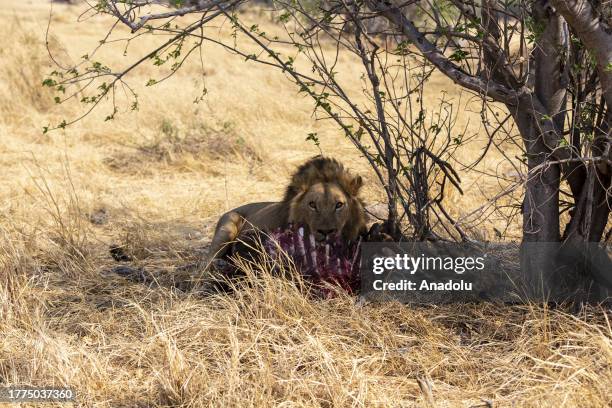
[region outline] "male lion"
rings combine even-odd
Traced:
[[[312,234],[319,243],[340,235],[344,241],[353,241],[366,231],[366,215],[363,201],[357,196],[363,183],[360,176],[351,174],[335,159],[317,156],[300,166],[293,175],[281,202],[263,202],[247,204],[225,213],[220,219],[216,227],[209,253],[210,260],[223,257],[228,251],[236,240],[243,238],[249,233],[257,230],[268,232],[293,225],[303,227],[306,235]]]

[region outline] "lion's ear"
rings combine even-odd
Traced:
[[[295,181],[287,187],[285,194],[285,200],[292,200],[297,196],[306,192],[308,189],[307,185],[298,181]]]
[[[350,181],[350,189],[351,189],[350,193],[354,196],[356,196],[363,185],[363,180],[361,176],[359,175],[355,175]]]

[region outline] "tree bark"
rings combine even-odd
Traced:
[[[603,94],[607,104],[608,108],[612,108],[612,29],[607,22],[603,20],[596,14],[588,0],[551,0],[551,3],[570,25],[578,37],[594,57],[596,61],[599,78],[601,82]],[[611,109],[608,109],[608,117],[612,114]]]
[[[535,76],[534,92],[531,96],[522,98],[514,115],[515,120],[523,140],[527,154],[527,163],[529,172],[523,204],[523,242],[521,246],[521,267],[530,281],[530,286],[533,291],[530,295],[536,297],[541,296],[545,298],[551,296],[555,281],[552,261],[556,258],[556,245],[550,244],[560,242],[559,207],[559,193],[561,177],[561,170],[558,164],[550,163],[553,158],[553,152],[559,144],[565,122],[565,109],[567,98],[567,51],[569,43],[569,33],[564,20],[549,4],[548,0],[537,0],[533,6],[533,15],[537,24],[545,28],[538,39],[534,54]],[[542,120],[551,119],[554,132],[548,132],[548,138],[545,137],[546,130],[541,127]],[[540,106],[545,112],[540,112],[533,106]],[[541,169],[534,173],[532,169]]]
[[[595,58],[597,74],[601,84],[601,92],[607,106],[607,113],[604,119],[602,128],[596,131],[597,135],[593,145],[593,154],[612,159],[611,139],[612,121],[612,27],[598,15],[588,0],[550,0],[556,9],[572,27],[574,31],[591,55]],[[610,194],[612,169],[609,162],[603,162],[598,165],[590,163],[587,168],[587,174],[579,195],[574,193],[576,205],[570,222],[564,235],[565,239],[574,244],[581,242],[599,242],[602,238],[608,219],[612,204]]]

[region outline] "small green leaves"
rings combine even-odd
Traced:
[[[358,127],[360,128],[355,132],[353,136],[357,141],[361,141],[361,138],[365,131],[364,130],[362,127]]]
[[[161,54],[155,53],[150,56],[150,59],[152,59],[155,66],[159,66],[163,65],[171,59],[177,60],[181,56],[184,40],[180,40],[182,41],[177,42],[171,50],[164,54],[163,51]],[[178,64],[178,60],[175,64],[176,65]]]
[[[466,58],[469,54],[469,53],[460,49],[456,49],[449,57],[449,59],[456,62],[459,62],[466,59]]]
[[[404,176],[409,176],[409,174],[413,169],[413,165],[409,163],[403,166],[399,169]]]
[[[106,116],[105,121],[109,121],[114,119],[115,115],[118,111],[119,110],[115,107],[110,115]]]
[[[48,87],[53,87],[57,85],[57,83],[54,79],[48,78],[47,78],[43,80],[42,85]]]
[[[311,141],[316,145],[314,146],[320,147],[320,141],[316,132],[311,132],[313,133],[308,133],[308,135],[305,140],[306,141]]]
[[[331,106],[328,101],[329,93],[325,92],[324,92],[318,96],[315,97],[316,104],[314,105],[317,107],[322,107],[325,111],[330,112],[331,110]]]
[[[289,20],[291,16],[291,13],[288,11],[286,11],[279,16],[279,21],[282,23],[287,23]]]
[[[406,40],[404,40],[399,43],[394,51],[395,54],[402,55],[406,55],[409,53],[409,49],[410,41]]]

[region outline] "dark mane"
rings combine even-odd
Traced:
[[[283,203],[288,203],[292,200],[299,194],[305,191],[314,184],[321,183],[336,183],[344,190],[346,194],[352,197],[356,197],[361,186],[361,178],[358,176],[353,176],[341,163],[334,159],[322,156],[316,156],[300,166],[293,175],[284,195]]]

